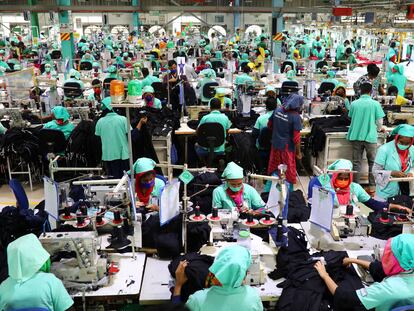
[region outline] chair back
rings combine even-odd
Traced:
[[[63,88],[65,97],[70,98],[77,98],[82,96],[83,92],[81,88],[81,85],[77,82],[65,82]]]
[[[43,154],[52,153],[62,153],[65,151],[67,142],[66,141],[65,137],[62,131],[54,129],[42,129],[39,131],[38,138],[39,136],[41,150],[43,150]]]
[[[213,149],[220,146],[224,143],[225,139],[224,130],[223,126],[219,123],[212,122],[210,123],[205,123],[199,126],[197,130],[197,143],[202,147],[210,149],[213,148]]]
[[[80,70],[83,71],[88,71],[92,70],[92,63],[87,61],[82,61],[80,64]]]
[[[51,53],[51,59],[56,60],[57,60],[61,59],[62,56],[61,51],[57,50],[53,50]]]
[[[210,99],[214,97],[215,95],[215,88],[212,87],[214,86],[218,86],[220,85],[216,82],[206,82],[208,83],[204,84],[202,91],[203,97]]]
[[[331,93],[333,92],[335,88],[335,84],[331,82],[322,82],[318,90],[318,94],[324,94],[329,92]]]

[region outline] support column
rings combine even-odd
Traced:
[[[62,57],[65,60],[69,60],[70,64],[70,68],[74,68],[73,67],[72,61],[74,57],[74,43],[73,32],[71,32],[70,35],[70,39],[66,41],[61,41],[61,45]],[[72,22],[70,19],[69,9],[71,5],[71,0],[57,0],[57,5],[62,6],[68,7],[68,10],[60,11],[58,12],[60,25],[65,24],[71,24]]]
[[[138,11],[134,11],[133,14],[133,29],[136,33],[137,36],[139,33],[139,28],[140,24],[139,19],[139,13]],[[141,0],[132,0],[132,6],[137,9],[139,9],[140,1]]]
[[[39,24],[38,13],[36,12],[30,11],[31,34],[32,40],[32,44],[37,46],[39,41],[40,31]],[[33,6],[37,4],[37,0],[28,0],[28,5]]]
[[[280,11],[281,7],[282,9],[284,5],[284,0],[272,0],[272,38],[276,33],[281,32],[284,30],[284,24],[283,15]],[[281,58],[281,54],[282,42],[280,41],[273,41],[272,39],[272,48],[273,56],[277,58]],[[275,62],[276,65],[279,62]]]
[[[234,33],[236,32],[237,28],[241,28],[240,21],[240,10],[239,12],[240,6],[240,0],[235,0],[234,2],[234,6],[236,9],[236,11],[234,13],[234,30],[233,28]]]

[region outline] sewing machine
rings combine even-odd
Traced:
[[[405,121],[405,123],[409,124],[414,125],[414,107],[410,106],[401,106],[401,108],[400,112],[388,111],[387,114],[387,120],[389,125],[393,125],[398,121]]]
[[[20,108],[5,108],[0,110],[0,119],[3,119],[10,120],[10,126],[13,127],[26,127],[28,123],[22,118],[22,114],[20,110]]]
[[[351,236],[368,236],[370,229],[370,223],[366,217],[358,213],[354,213],[354,206],[350,204],[346,206],[341,206],[337,208],[334,208],[334,213],[332,219],[332,227],[331,234],[334,240],[339,241],[341,238],[345,238]]]
[[[99,256],[97,251],[98,245],[98,240],[94,232],[51,232],[40,236],[40,241],[45,249],[51,254],[52,262],[51,271],[59,278],[64,281],[78,282],[80,283],[97,282],[105,276],[107,264],[107,259]],[[53,258],[62,253],[68,253],[75,254],[75,257],[61,259],[57,262],[53,262]]]
[[[378,96],[375,98],[382,106],[389,105],[395,105],[396,103],[396,96]]]
[[[258,254],[253,254],[252,252],[252,261],[250,266],[247,272],[246,279],[246,284],[251,286],[260,285],[265,283],[265,280],[266,274],[264,270],[264,266],[260,259],[260,255]]]
[[[211,231],[210,238],[210,242],[217,241],[234,241],[238,238],[234,236],[235,226],[238,230],[239,224],[238,226],[239,214],[235,211],[230,211],[226,209],[218,210],[218,219],[214,221],[214,212],[206,218],[210,221]]]

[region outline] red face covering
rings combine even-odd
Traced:
[[[147,172],[143,172],[139,174],[136,174],[135,177],[135,187],[137,196],[139,201],[147,205],[149,202],[151,195],[152,192],[155,185],[151,187],[152,188],[145,189],[146,191],[144,195],[144,189],[140,187],[141,183],[141,178],[145,175],[149,173]],[[154,174],[155,176],[155,172],[153,172]]]
[[[243,205],[243,198],[244,184],[239,191],[235,192],[234,192],[228,187],[227,186],[226,192],[229,197],[233,200],[237,208],[241,208]]]
[[[332,176],[331,180],[331,184],[335,191],[340,205],[346,205],[350,203],[350,186],[352,182],[352,174],[350,174],[350,177],[347,183],[343,185],[343,184],[336,180],[339,174],[340,173],[334,173]]]
[[[66,122],[62,119],[56,119],[56,123],[59,125],[62,125]]]

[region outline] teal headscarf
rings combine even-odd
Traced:
[[[328,170],[347,170],[352,171],[353,167],[353,165],[351,161],[344,159],[338,159],[330,165],[328,166]]]
[[[242,179],[243,177],[243,168],[233,162],[229,162],[231,163],[228,163],[225,169],[222,174],[222,177],[226,179]]]
[[[133,167],[135,174],[140,174],[146,172],[153,171],[155,167],[156,163],[155,161],[149,158],[143,157],[144,158],[140,158],[134,163]]]
[[[108,110],[112,110],[111,102],[111,98],[109,97],[107,97],[103,99],[101,103],[103,107],[104,108]]]
[[[400,265],[405,271],[408,271],[414,269],[414,234],[401,234],[391,239],[391,248],[392,252]]]
[[[77,70],[73,69],[71,69],[69,73],[69,76],[74,78],[78,80],[80,80],[81,76],[80,74]]]
[[[65,122],[70,119],[70,115],[68,111],[65,107],[61,106],[55,106],[52,110],[53,116],[54,114],[55,119],[61,119]]]
[[[398,125],[391,133],[391,135],[398,135],[413,138],[414,136],[414,126],[406,124],[400,124],[402,125]]]

